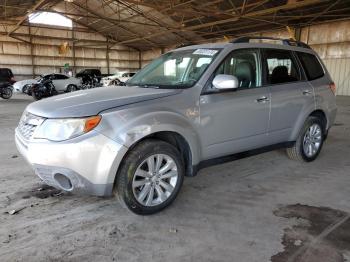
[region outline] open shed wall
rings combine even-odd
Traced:
[[[343,95],[350,96],[350,24],[350,20],[338,22],[327,23],[304,28],[302,36],[302,40],[307,42],[320,56],[323,60],[337,87],[336,95]]]
[[[17,79],[20,80],[47,73],[62,72],[65,64],[69,64],[73,71],[77,72],[85,68],[97,68],[101,69],[102,73],[114,73],[118,71],[134,71],[140,69],[140,54],[137,50],[123,46],[110,46],[107,53],[107,39],[99,34],[69,30],[41,28],[22,26],[16,32],[15,37],[24,40],[24,42],[8,36],[4,28],[0,26],[0,67],[6,67],[11,68]],[[69,44],[69,51],[63,55],[59,53],[60,46],[66,42]],[[27,36],[30,32],[32,37]]]

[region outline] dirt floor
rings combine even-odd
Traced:
[[[350,97],[338,97],[339,111],[335,125],[332,129],[320,155],[316,161],[306,164],[295,162],[288,159],[282,149],[203,169],[195,178],[186,178],[182,189],[177,199],[171,207],[156,215],[143,217],[135,215],[120,206],[117,200],[64,194],[59,191],[43,185],[17,151],[14,144],[14,129],[26,105],[31,102],[31,98],[17,95],[8,101],[0,100],[0,261],[185,261],[283,262],[287,261],[304,262],[320,261],[327,262],[350,261],[350,200]]]

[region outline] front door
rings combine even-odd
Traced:
[[[200,125],[199,132],[203,147],[202,150],[203,158],[207,159],[235,153],[263,146],[267,143],[265,137],[267,133],[269,120],[270,100],[270,92],[268,87],[261,87],[261,72],[260,55],[257,50],[247,49],[241,49],[234,51],[226,57],[210,79],[204,89],[200,98]],[[213,78],[219,74],[230,74],[236,76],[239,81],[239,88],[235,90],[223,92],[216,89],[211,84]]]

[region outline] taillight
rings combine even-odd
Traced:
[[[329,87],[334,94],[335,94],[336,90],[336,86],[334,82],[333,82],[329,84]]]

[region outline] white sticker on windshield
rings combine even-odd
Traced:
[[[193,54],[200,55],[204,55],[211,56],[215,55],[218,51],[219,50],[211,49],[196,49],[193,53]]]

